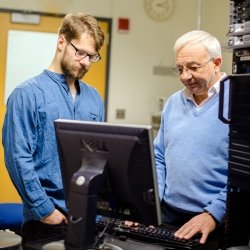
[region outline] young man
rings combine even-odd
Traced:
[[[205,243],[209,233],[222,223],[225,214],[227,183],[228,137],[229,127],[218,119],[219,95],[219,89],[220,81],[225,74],[220,71],[222,61],[220,44],[216,38],[204,31],[197,30],[186,33],[177,40],[174,47],[175,57],[175,69],[185,88],[173,94],[167,101],[164,107],[159,132],[154,142],[159,191],[164,217],[164,222],[180,226],[179,230],[174,234],[178,237],[188,239],[196,234],[201,233],[200,243]]]
[[[15,89],[9,98],[2,133],[6,167],[15,186],[22,199],[24,207],[24,223],[22,229],[22,245],[24,250],[27,243],[42,239],[65,234],[67,220],[65,203],[54,128],[54,122],[57,118],[96,121],[104,121],[104,109],[101,97],[94,88],[80,80],[88,71],[90,66],[101,59],[99,53],[104,41],[104,34],[94,17],[81,13],[66,15],[59,30],[56,51],[50,66],[40,74],[24,82]]]

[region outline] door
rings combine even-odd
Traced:
[[[2,128],[4,116],[6,109],[6,101],[9,95],[15,87],[23,81],[39,73],[44,69],[48,67],[55,53],[56,45],[57,32],[64,15],[40,14],[36,14],[40,21],[36,24],[12,22],[13,13],[7,12],[0,10],[0,83],[0,124],[1,128],[0,135],[2,141]],[[97,18],[101,27],[105,34],[105,42],[100,52],[102,59],[97,63],[93,64],[83,80],[96,88],[102,97],[106,108],[107,98],[108,78],[110,45],[109,43],[111,31],[111,19]],[[4,165],[4,157],[2,143],[0,149],[0,201],[13,201],[20,200],[10,180]],[[28,14],[19,13],[25,19]],[[47,52],[51,48],[53,52]],[[43,43],[40,47],[39,43]]]

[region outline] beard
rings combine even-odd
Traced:
[[[61,63],[61,67],[62,71],[66,78],[68,78],[74,80],[78,80],[82,78],[88,71],[88,68],[84,66],[78,66],[71,64],[73,65],[69,65],[66,60],[62,60]]]

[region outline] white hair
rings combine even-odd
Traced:
[[[208,52],[212,58],[217,57],[221,57],[221,47],[219,42],[217,38],[208,33],[204,31],[198,30],[194,30],[187,33],[186,33],[177,39],[174,46],[174,50],[175,56],[179,51],[179,50],[188,44],[195,44],[195,43],[203,45],[204,47]]]

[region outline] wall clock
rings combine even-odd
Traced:
[[[173,10],[173,0],[144,0],[144,8],[147,15],[151,18],[156,21],[163,21],[167,19],[172,12]]]

